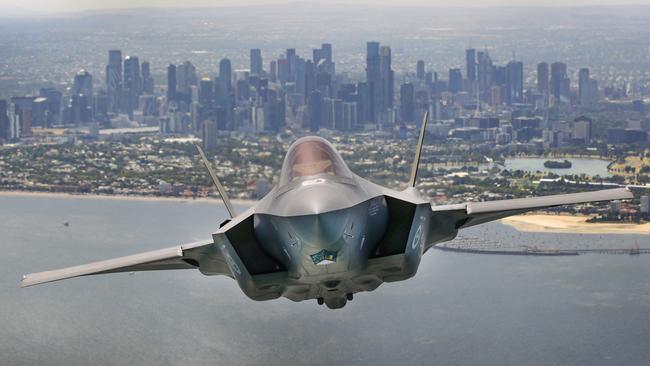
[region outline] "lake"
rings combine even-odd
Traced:
[[[602,177],[608,177],[612,175],[606,170],[610,162],[605,160],[582,158],[569,158],[565,159],[572,162],[572,167],[568,169],[551,169],[544,167],[544,162],[548,160],[562,161],[566,158],[507,158],[505,161],[505,169],[510,171],[519,170],[530,172],[534,172],[538,171],[545,172],[551,172],[558,175],[578,175],[585,174],[589,176],[599,175]]]
[[[583,255],[575,257],[532,257],[465,254],[430,250],[424,257],[417,276],[401,283],[384,284],[372,293],[360,293],[342,310],[329,310],[313,301],[297,303],[284,299],[258,303],[245,297],[233,280],[223,277],[207,277],[194,270],[114,274],[79,278],[23,289],[18,288],[21,274],[46,270],[146,251],[207,238],[227,214],[221,205],[199,202],[97,200],[72,198],[0,196],[0,365],[274,365],[297,364],[320,365],[646,365],[650,355],[650,256],[604,255]],[[468,234],[490,236],[503,234],[503,224],[475,228]],[[573,241],[573,235],[544,234],[536,239]],[[622,235],[605,240],[640,240]]]

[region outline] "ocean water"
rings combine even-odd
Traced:
[[[578,175],[585,174],[589,176],[599,175],[602,177],[607,177],[611,176],[607,168],[610,162],[605,160],[582,158],[569,158],[565,159],[572,162],[572,167],[567,169],[551,169],[544,167],[544,162],[548,160],[561,161],[566,160],[563,158],[510,158],[505,160],[505,168],[511,171],[518,170],[533,172],[539,171],[544,172],[551,172],[561,176],[564,175]]]
[[[329,310],[313,301],[297,303],[284,299],[258,303],[245,297],[233,280],[223,277],[207,277],[194,270],[92,276],[22,289],[18,288],[21,274],[84,263],[208,238],[226,213],[221,205],[193,202],[92,200],[71,198],[0,196],[0,365],[281,365],[288,364],[335,365],[647,365],[650,358],[650,256],[604,255],[585,255],[574,257],[524,257],[452,253],[432,250],[426,254],[416,277],[400,283],[385,284],[372,293],[360,293],[342,310]],[[546,240],[573,240],[571,235],[547,234]],[[497,224],[477,233],[502,232],[503,226]],[[624,235],[610,240],[627,240]]]

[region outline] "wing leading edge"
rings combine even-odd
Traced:
[[[461,204],[437,206],[432,207],[433,215],[445,222],[451,221],[456,229],[460,229],[481,224],[538,209],[565,205],[607,201],[621,199],[629,199],[633,198],[632,192],[626,188],[618,188],[588,192],[535,197],[531,198],[526,198],[505,200],[482,202],[472,202]]]
[[[131,255],[77,266],[25,275],[21,281],[21,288],[49,282],[89,275],[124,272],[160,270],[187,269],[199,269],[199,265],[210,261],[210,268],[223,268],[222,274],[231,274],[220,254],[214,247],[212,239],[188,244],[180,245],[168,248]]]

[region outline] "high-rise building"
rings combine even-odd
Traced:
[[[461,90],[462,92],[462,74],[460,69],[458,68],[453,68],[449,70],[449,83],[448,88],[450,92],[455,94],[460,92]]]
[[[212,106],[214,102],[214,84],[210,78],[203,78],[199,84],[199,96],[198,101],[201,106],[205,108]]]
[[[392,69],[392,63],[391,48],[388,46],[381,46],[380,71],[382,87],[381,107],[380,112],[393,108],[394,92],[394,73]]]
[[[539,92],[549,92],[549,66],[547,62],[542,62],[537,65],[537,88]]]
[[[400,90],[400,116],[402,121],[408,123],[414,122],[415,118],[415,91],[413,83],[406,83],[401,85]]]
[[[475,81],[477,80],[476,75],[476,53],[475,49],[467,49],[466,52],[466,71],[467,79],[471,81]]]
[[[358,110],[356,102],[343,102],[342,108],[343,108],[343,131],[349,131],[357,128],[358,124]]]
[[[523,103],[524,100],[523,95],[523,62],[510,61],[506,66],[505,95],[506,103],[510,105],[514,103]]]
[[[122,84],[122,55],[120,50],[109,50],[109,60],[106,69],[106,77],[107,93],[109,100],[109,110],[115,112],[116,112],[119,106]]]
[[[580,105],[586,108],[595,106],[598,102],[598,85],[596,80],[590,78],[590,73],[588,68],[583,68],[579,71],[578,92],[578,96]]]
[[[196,68],[190,61],[186,61],[177,67],[177,93],[183,94],[182,95],[187,104],[191,99],[191,95],[190,91],[192,86],[197,86],[198,82],[198,78],[196,74]]]
[[[580,140],[582,143],[587,144],[591,141],[592,135],[592,120],[587,117],[582,116],[574,119],[573,136],[573,140]]]
[[[271,61],[269,67],[269,81],[274,82],[278,81],[277,80],[277,61]]]
[[[309,130],[313,132],[317,132],[321,126],[322,110],[323,99],[322,95],[320,91],[316,89],[317,90],[312,91],[309,97],[308,112],[308,126]]]
[[[550,90],[552,96],[553,95],[557,103],[560,103],[564,99],[569,97],[566,93],[566,84],[570,83],[570,82],[567,76],[567,64],[560,62],[555,62],[551,64]]]
[[[81,94],[76,94],[71,96],[71,99],[69,107],[69,123],[75,124],[86,123],[92,122],[92,100],[88,96]]]
[[[35,97],[31,96],[26,97],[11,97],[11,103],[13,106],[13,120],[10,120],[9,129],[9,139],[13,140],[18,139],[22,136],[31,134],[32,120],[32,113]]]
[[[381,108],[381,100],[382,96],[380,66],[379,42],[367,42],[366,67],[366,83],[368,90],[368,96],[367,115],[363,115],[366,119],[364,122],[376,123],[378,119],[378,115]]]
[[[168,103],[176,100],[177,80],[177,69],[174,64],[170,64],[167,69],[167,86],[168,84],[167,93],[167,99]]]
[[[332,77],[335,73],[335,65],[332,59],[332,45],[328,43],[323,43],[320,48],[313,50],[313,56],[312,60],[315,67],[318,72],[322,72],[330,74]]]
[[[477,52],[477,77],[479,85],[479,89],[481,94],[486,96],[489,95],[490,90],[493,84],[493,64],[489,55],[486,50],[485,52]]]
[[[72,95],[84,95],[92,99],[93,93],[93,83],[92,76],[89,72],[85,70],[81,70],[77,75],[75,75],[71,92]]]
[[[418,60],[416,66],[416,74],[418,79],[420,80],[424,80],[425,78],[425,65],[423,60]]]
[[[260,49],[251,49],[250,52],[250,69],[251,75],[262,75],[263,73],[263,61],[261,51]]]
[[[154,90],[154,81],[150,71],[150,64],[148,61],[144,61],[141,65],[142,81],[142,92],[148,94],[153,94]]]
[[[233,107],[232,94],[232,68],[230,60],[224,57],[219,64],[219,75],[216,87],[216,104],[224,110],[225,124],[227,129],[232,129],[236,126],[232,126],[232,111]]]
[[[123,81],[124,109],[131,117],[134,110],[138,108],[139,97],[142,93],[142,80],[140,70],[140,65],[138,57],[127,56],[124,61],[124,77]]]
[[[61,115],[63,98],[63,94],[59,91],[54,88],[41,88],[39,91],[39,96],[47,98],[47,107],[46,126],[50,127],[61,122]],[[108,112],[108,100],[106,106],[106,112]]]
[[[202,133],[202,141],[203,149],[207,151],[214,151],[217,147],[217,127],[216,122],[211,120],[207,120],[203,122]]]
[[[287,76],[286,81],[292,82],[295,81],[296,77],[296,60],[297,56],[295,48],[289,48],[287,49],[286,50],[286,60],[287,62],[286,67],[287,65],[286,74]]]
[[[8,139],[9,121],[7,111],[8,113],[8,108],[7,101],[2,99],[0,99],[0,139]]]
[[[579,70],[578,83],[578,98],[582,104],[583,97],[583,93],[584,93],[588,83],[590,79],[590,72],[589,68],[582,68]]]

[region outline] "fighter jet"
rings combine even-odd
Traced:
[[[260,301],[285,297],[294,301],[315,300],[331,309],[341,308],[359,292],[372,291],[385,282],[402,281],[415,276],[423,255],[436,244],[454,239],[459,230],[533,210],[563,205],[633,198],[632,192],[625,188],[529,198],[432,206],[429,200],[418,193],[415,187],[427,121],[425,113],[407,188],[402,191],[393,190],[373,183],[353,173],[330,142],[320,137],[303,137],[293,143],[285,156],[277,185],[262,199],[242,213],[237,213],[203,151],[197,146],[199,153],[230,215],[208,240],[73,267],[26,275],[21,282],[22,287],[81,276],[122,272],[186,269],[195,269],[206,275],[221,275],[233,278],[248,298]]]

